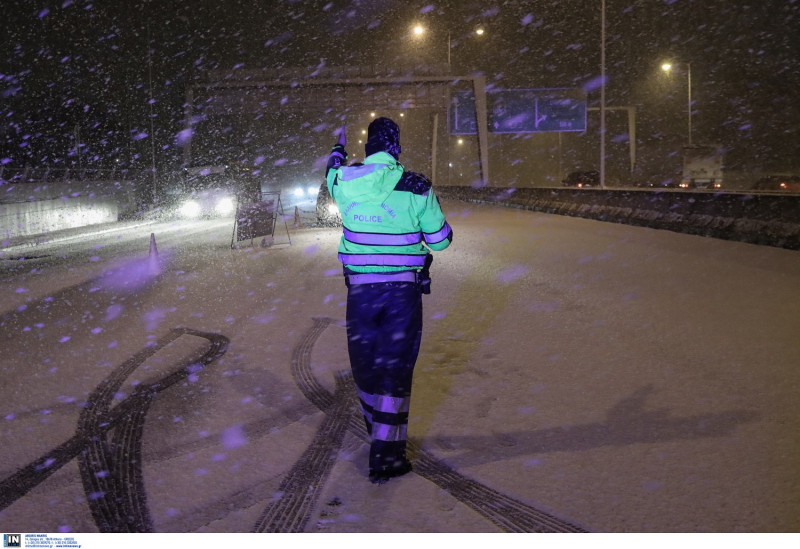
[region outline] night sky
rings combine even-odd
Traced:
[[[283,0],[153,0],[149,2],[113,0],[3,0],[0,5],[3,34],[0,56],[0,160],[7,167],[75,165],[75,133],[79,133],[83,166],[147,168],[153,159],[160,170],[176,169],[182,160],[174,137],[181,130],[186,88],[209,69],[304,67],[381,64],[444,64],[447,60],[447,36],[450,32],[453,74],[483,73],[494,88],[584,87],[591,107],[599,105],[601,2],[585,0],[495,1]],[[692,63],[694,142],[722,143],[729,151],[727,163],[737,170],[800,172],[800,60],[800,0],[607,0],[607,105],[636,105],[638,112],[638,138],[644,163],[673,154],[686,140],[686,73],[664,74],[658,67],[667,57],[679,64]],[[411,37],[410,28],[417,21],[430,29],[422,44]],[[477,25],[487,29],[483,38],[472,34]]]

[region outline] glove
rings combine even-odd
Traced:
[[[338,168],[348,160],[348,154],[345,149],[344,145],[338,143],[333,146],[330,155],[329,154],[328,166],[334,168],[334,169]]]
[[[433,255],[429,253],[426,256],[425,263],[423,268],[419,274],[419,282],[421,286],[421,293],[427,295],[431,293],[431,285],[430,268],[432,264],[433,260]]]
[[[427,295],[431,294],[431,279],[429,275],[425,273],[420,273],[419,278],[419,282],[421,289],[421,293]]]
[[[332,149],[327,162],[326,169],[326,178],[331,169],[336,170],[347,162],[348,155],[343,144],[336,144]]]

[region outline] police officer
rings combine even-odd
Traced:
[[[406,171],[398,161],[401,150],[398,125],[388,118],[380,117],[370,122],[365,149],[366,157],[363,164],[347,166],[343,139],[334,147],[329,158],[326,173],[328,188],[342,215],[343,231],[338,250],[348,289],[346,323],[350,362],[368,432],[370,436],[369,477],[373,483],[383,483],[391,478],[408,473],[412,467],[406,456],[407,428],[413,371],[419,350],[422,331],[422,293],[429,293],[430,250],[444,250],[452,243],[453,232],[446,220],[430,181],[423,175]]]

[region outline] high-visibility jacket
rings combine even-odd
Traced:
[[[406,172],[402,164],[386,152],[379,152],[367,157],[362,165],[344,166],[328,171],[326,177],[328,189],[341,213],[343,224],[343,232],[338,251],[339,260],[352,272],[363,273],[393,272],[419,270],[423,268],[429,248],[436,251],[448,248],[454,235],[446,219],[430,182],[425,176],[411,172]]]

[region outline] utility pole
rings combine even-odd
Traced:
[[[78,170],[78,178],[82,178],[82,166],[80,144],[80,124],[76,122],[74,129],[75,151],[77,156]]]
[[[153,103],[154,105],[153,92],[152,67],[152,53],[150,43],[150,26],[148,22],[147,31],[147,50],[148,68],[149,90],[150,132],[151,154],[151,169],[152,185],[153,201],[156,202],[157,192],[156,172],[155,163],[155,145],[154,124]]]
[[[600,151],[600,187],[605,189],[606,132],[606,119],[605,98],[606,78],[605,74],[606,70],[606,60],[605,56],[606,38],[606,1],[602,0],[601,3],[601,86],[600,112],[600,132],[601,136]]]
[[[692,88],[691,67],[691,63],[686,62],[687,70],[687,76],[688,98],[688,145],[692,147]]]

